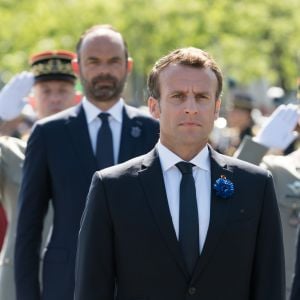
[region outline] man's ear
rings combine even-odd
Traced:
[[[149,97],[148,100],[148,105],[149,111],[153,118],[158,119],[160,118],[160,112],[159,101],[153,97]]]
[[[221,100],[220,98],[216,100],[215,107],[215,114],[214,119],[217,120],[219,116],[219,114],[221,107]]]
[[[75,105],[81,102],[83,95],[80,91],[76,91],[75,94],[75,95],[73,100]]]
[[[133,59],[130,57],[128,57],[127,64],[127,72],[130,73],[131,73],[131,72],[133,68]]]
[[[36,100],[33,94],[31,94],[29,95],[27,100],[30,105],[32,106],[33,110],[36,110]]]
[[[71,63],[72,65],[73,70],[76,75],[79,76],[79,64],[77,58],[74,58]]]

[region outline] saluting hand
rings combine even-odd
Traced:
[[[0,93],[0,118],[3,120],[8,121],[18,117],[26,103],[26,98],[29,94],[32,88],[34,81],[34,76],[31,72],[23,71],[23,72],[14,76],[3,88]]]

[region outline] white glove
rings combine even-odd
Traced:
[[[26,98],[29,94],[34,83],[34,76],[31,72],[23,71],[22,73],[18,74],[11,79],[3,88],[0,93],[0,118],[6,121],[11,120],[19,116],[23,108],[26,103]]]
[[[256,137],[253,138],[254,141],[263,145],[269,148],[274,148],[282,150],[286,149],[289,145],[296,138],[298,134],[294,131],[300,116],[296,105],[289,104],[287,105],[280,105],[271,115],[263,125]]]

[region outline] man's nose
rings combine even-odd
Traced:
[[[99,74],[104,75],[110,74],[111,72],[111,66],[107,63],[104,62],[98,65],[98,70]]]
[[[62,101],[63,95],[59,92],[54,92],[56,93],[52,93],[50,97],[50,101],[53,103],[60,103]]]
[[[188,96],[185,102],[185,113],[194,114],[198,113],[198,108],[196,100],[194,96]]]

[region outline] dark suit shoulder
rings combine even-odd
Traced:
[[[129,118],[139,120],[143,122],[144,122],[158,126],[158,121],[151,116],[140,109],[137,108],[129,105],[125,105],[125,109]]]
[[[72,107],[55,114],[37,121],[34,125],[32,129],[32,133],[36,133],[37,131],[45,133],[56,133],[60,132],[63,127],[72,120],[80,120],[78,119],[84,120],[84,111],[81,105],[77,105],[77,106]],[[33,134],[31,134],[30,139],[32,135]]]
[[[267,170],[261,167],[243,160],[222,154],[219,153],[213,150],[211,150],[212,156],[212,158],[216,161],[221,165],[226,166],[229,170],[233,171],[237,171],[245,173],[257,175],[265,176],[269,177],[271,173]]]
[[[125,177],[132,176],[136,176],[138,171],[141,170],[141,167],[144,160],[147,154],[145,155],[138,156],[127,161],[113,166],[96,172],[99,177],[104,180],[109,179]]]
[[[237,168],[242,169],[250,173],[260,174],[265,176],[269,176],[270,172],[267,170],[261,167],[251,163],[235,158],[231,157],[229,157],[229,160],[231,165],[236,167]]]
[[[78,116],[81,110],[83,110],[82,106],[81,105],[77,105],[75,106],[62,111],[50,116],[44,118],[36,122],[35,127],[36,125],[43,126],[51,126],[54,124],[65,123],[70,117],[74,117]]]

